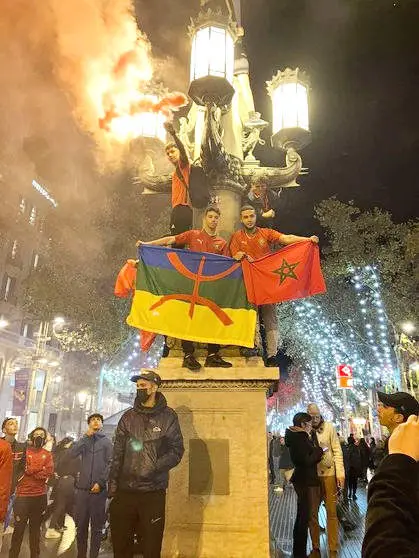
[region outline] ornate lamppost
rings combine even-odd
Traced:
[[[201,9],[197,17],[190,22],[189,31],[191,39],[191,58],[189,96],[192,101],[187,117],[180,119],[180,137],[188,151],[191,159],[201,164],[207,176],[213,199],[219,203],[222,209],[220,229],[222,235],[228,236],[238,226],[240,202],[254,180],[263,180],[268,188],[275,189],[298,186],[297,179],[302,170],[302,161],[298,152],[310,142],[308,114],[308,76],[298,69],[279,71],[268,83],[268,92],[272,100],[272,146],[285,152],[286,167],[263,167],[253,154],[256,146],[265,141],[259,137],[268,124],[255,109],[249,78],[249,65],[241,44],[241,38],[244,32],[234,19],[235,14],[230,1],[215,2],[201,1]],[[147,192],[170,192],[170,175],[149,175],[145,179]],[[196,211],[196,225],[200,223],[200,214]]]

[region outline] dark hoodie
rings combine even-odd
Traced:
[[[317,486],[319,483],[317,472],[317,464],[322,460],[323,451],[320,447],[316,447],[311,440],[307,432],[299,427],[292,426],[286,430],[285,437],[285,444],[290,450],[291,459],[295,467],[291,482],[307,486]]]
[[[112,456],[112,443],[102,432],[98,432],[90,436],[84,435],[81,439],[72,446],[69,456],[73,458],[81,456],[80,474],[75,486],[82,490],[90,490],[95,483],[99,484],[102,490],[106,489],[110,464]]]
[[[183,439],[176,412],[167,406],[166,398],[158,391],[156,397],[156,403],[154,407],[143,407],[136,397],[133,408],[127,410],[122,416],[118,424],[115,436],[114,449],[110,475],[110,492],[113,496],[118,490],[125,491],[153,491],[166,489],[168,485],[169,470],[179,464],[184,452]]]

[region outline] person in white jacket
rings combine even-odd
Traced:
[[[318,518],[319,507],[322,499],[325,503],[327,514],[327,529],[329,553],[330,558],[338,557],[339,537],[339,527],[336,506],[338,489],[344,489],[345,477],[343,456],[340,442],[333,424],[324,420],[317,405],[313,403],[307,406],[307,412],[311,415],[313,429],[312,436],[313,442],[324,450],[323,456],[317,468],[321,489],[321,495],[318,501],[313,502],[310,523],[310,533],[313,545],[313,550],[310,558],[320,557],[320,530]]]

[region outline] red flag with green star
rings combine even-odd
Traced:
[[[243,260],[242,265],[248,300],[255,305],[272,304],[307,297],[326,292],[326,285],[321,271],[318,245],[308,241],[303,241],[285,247],[277,252],[268,255],[251,263],[247,260]]]

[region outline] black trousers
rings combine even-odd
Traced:
[[[181,342],[183,351],[185,355],[189,355],[194,353],[194,345],[192,341],[186,341],[184,340]],[[218,353],[220,349],[220,345],[216,344],[208,344],[207,347],[208,355],[212,355]]]
[[[179,205],[172,208],[170,223],[170,231],[171,235],[175,235],[183,233],[192,228],[193,218],[193,214],[192,210],[189,206],[183,205]],[[175,247],[179,248],[182,246],[177,246]]]
[[[47,495],[39,496],[17,496],[15,500],[13,508],[14,514],[14,531],[12,537],[9,558],[18,558],[20,551],[27,523],[29,522],[29,534],[30,558],[40,558],[40,536],[41,526],[43,519],[43,514],[47,506]]]
[[[114,558],[134,558],[134,533],[139,533],[141,537],[143,558],[160,558],[165,521],[165,505],[166,493],[164,489],[150,492],[118,492],[110,504],[110,523]]]
[[[348,476],[348,486],[349,496],[354,495],[356,494],[359,474],[355,469],[351,468],[350,468]]]
[[[315,493],[320,491],[320,487],[308,487],[294,482],[294,488],[297,494],[297,513],[294,525],[293,536],[293,554],[294,558],[306,558],[307,554],[307,544],[309,521],[312,504],[315,498]]]
[[[66,512],[72,516],[74,500],[74,478],[71,476],[66,476],[59,479],[55,488],[55,497],[53,511],[50,524],[50,528],[57,529],[64,527],[65,518]]]

